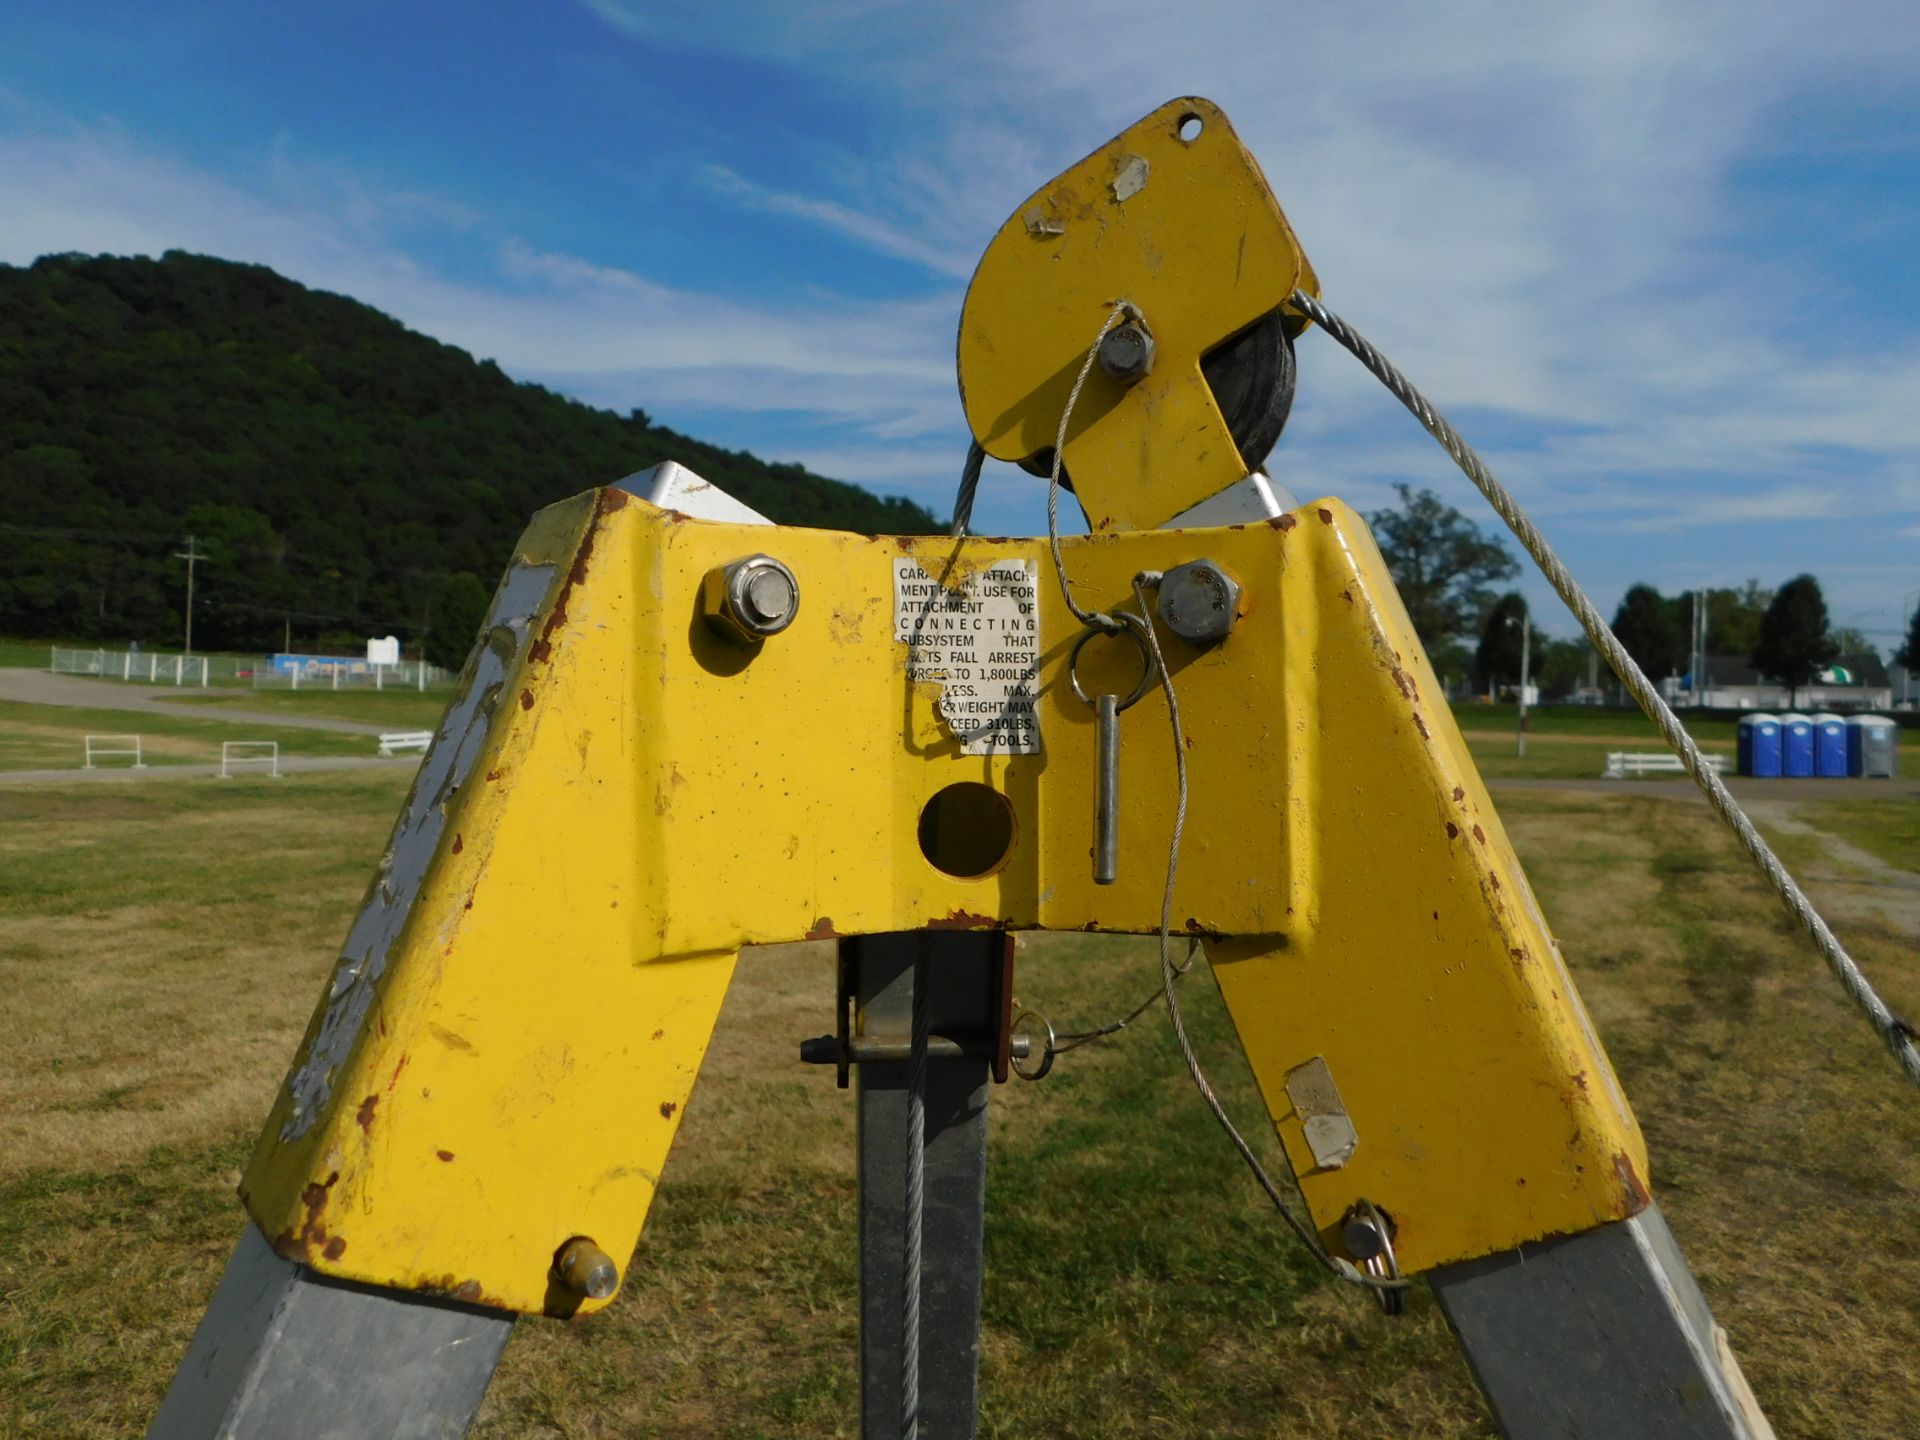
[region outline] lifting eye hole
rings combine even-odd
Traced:
[[[918,839],[923,855],[938,871],[958,879],[980,879],[992,874],[1004,864],[1014,844],[1015,828],[1013,808],[1004,796],[986,784],[964,781],[942,789],[928,801],[919,818]]]
[[[1177,136],[1183,143],[1191,144],[1198,139],[1204,128],[1202,117],[1192,111],[1181,116],[1177,126]]]

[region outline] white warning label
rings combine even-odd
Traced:
[[[1032,561],[1004,560],[968,576],[956,589],[941,585],[912,558],[896,557],[893,562],[895,640],[909,645],[908,677],[940,684],[939,714],[966,754],[1032,754],[1041,751],[1035,707],[1040,656],[1036,566]]]

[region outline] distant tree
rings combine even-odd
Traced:
[[[1527,614],[1525,600],[1516,592],[1509,592],[1498,599],[1488,611],[1475,655],[1475,671],[1478,682],[1489,694],[1495,693],[1502,682],[1519,683],[1523,644],[1522,630]]]
[[[449,670],[458,670],[464,665],[486,615],[490,595],[479,579],[470,573],[463,572],[445,578],[436,593],[424,642],[428,661]]]
[[[1590,643],[1583,635],[1573,639],[1545,639],[1536,631],[1533,641],[1533,683],[1539,685],[1543,694],[1563,696],[1586,685],[1594,652]]]
[[[1675,606],[1651,586],[1637,583],[1627,591],[1613,619],[1612,628],[1627,652],[1651,678],[1657,680],[1677,670],[1685,657],[1687,646],[1684,628],[1677,620]]]
[[[1864,631],[1854,627],[1834,627],[1829,633],[1837,658],[1870,656],[1878,658],[1878,647]]]
[[[1490,585],[1516,576],[1520,567],[1501,542],[1441,500],[1435,492],[1398,483],[1399,506],[1373,512],[1367,519],[1419,638],[1430,653],[1447,637],[1471,634],[1495,598]]]
[[[1759,638],[1751,657],[1755,668],[1790,688],[1789,705],[1797,704],[1797,690],[1814,679],[1820,670],[1832,662],[1837,652],[1828,629],[1827,609],[1817,581],[1810,575],[1801,575],[1782,585],[1761,621]]]
[[[1920,606],[1916,608],[1910,619],[1906,638],[1893,657],[1896,663],[1910,672],[1920,671]]]
[[[1749,655],[1758,643],[1760,621],[1773,599],[1773,592],[1762,585],[1758,579],[1750,579],[1740,588],[1713,589],[1708,592],[1708,649],[1710,653],[1739,656]]]

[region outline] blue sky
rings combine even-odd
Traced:
[[[431,334],[576,396],[946,509],[966,440],[952,372],[953,333],[973,259],[1027,193],[1158,103],[1187,92],[1220,102],[1257,155],[1322,277],[1327,300],[1397,360],[1483,450],[1606,607],[1642,578],[1667,590],[1816,573],[1839,622],[1892,633],[1920,578],[1920,25],[1910,4],[1084,4],[899,5],[850,0],[700,7],[609,1],[133,5],[66,0],[0,9],[0,262],[56,251],[155,253],[175,247],[265,263],[305,283],[354,295]],[[1294,417],[1272,467],[1297,492],[1377,507],[1396,479],[1433,487],[1477,518],[1482,505],[1402,411],[1329,341],[1306,339]],[[985,527],[1018,533],[1043,528],[1041,488],[1018,471],[991,466],[978,514]],[[1549,629],[1571,630],[1540,582],[1524,586]]]

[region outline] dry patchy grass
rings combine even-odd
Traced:
[[[299,777],[271,795],[190,790],[0,792],[0,978],[9,996],[0,1052],[0,1436],[137,1434],[168,1378],[240,1224],[230,1185],[361,889],[405,780],[388,775]],[[1626,796],[1503,796],[1503,809],[1650,1137],[1656,1188],[1782,1437],[1901,1436],[1920,1406],[1911,1356],[1920,1340],[1920,1232],[1909,1199],[1920,1180],[1920,1129],[1909,1093],[1698,806]],[[1492,1433],[1443,1324],[1423,1291],[1400,1323],[1316,1276],[1267,1214],[1193,1095],[1162,1022],[1150,1020],[1115,1043],[1070,1056],[1047,1083],[995,1092],[983,1357],[983,1434],[1483,1437]],[[851,1098],[795,1058],[795,1041],[830,1027],[831,955],[800,945],[746,955],[621,1303],[589,1322],[520,1325],[475,1433],[488,1437],[855,1435],[856,1270]],[[1075,935],[1035,941],[1022,959],[1022,995],[1068,1021],[1113,1013],[1153,982],[1150,946]],[[1212,989],[1201,979],[1186,994],[1225,1097],[1243,1118],[1258,1111]],[[1868,917],[1847,938],[1909,1011],[1920,994],[1908,933]]]
[[[228,740],[274,740],[287,755],[371,755],[374,747],[371,737],[316,730],[295,729],[174,715],[161,710],[128,711],[0,702],[0,770],[77,769],[85,765],[85,735],[140,735],[145,764],[217,763],[221,757],[221,742]],[[115,756],[97,761],[101,768],[130,767],[132,758]]]

